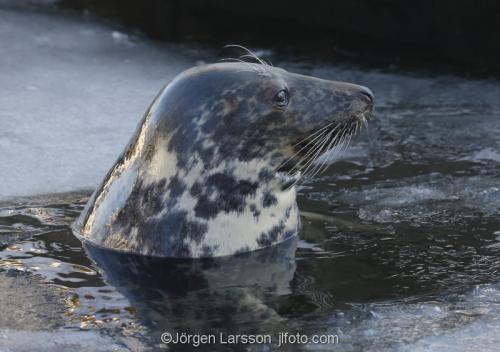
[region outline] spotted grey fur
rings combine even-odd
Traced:
[[[261,65],[244,63],[220,63],[195,67],[182,73],[162,90],[152,103],[127,147],[91,198],[74,227],[75,233],[83,239],[104,247],[132,253],[164,257],[203,257],[222,256],[249,251],[276,244],[297,235],[300,225],[294,182],[286,182],[277,172],[279,167],[295,153],[294,144],[326,124],[341,123],[351,118],[362,119],[373,103],[371,94],[367,88],[346,83],[329,81],[292,73],[269,66],[255,71],[247,68]],[[286,106],[277,106],[272,99],[282,90],[286,90],[290,100]]]

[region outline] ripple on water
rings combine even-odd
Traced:
[[[106,335],[114,335],[116,341],[129,337],[139,338],[144,332],[135,315],[136,313],[126,298],[113,287],[106,283],[91,260],[87,257],[80,241],[73,236],[70,225],[83,208],[82,194],[62,195],[59,202],[52,196],[47,198],[48,204],[40,201],[30,204],[0,208],[0,222],[3,226],[0,240],[2,244],[0,252],[0,271],[9,272],[23,272],[34,275],[38,278],[39,284],[52,284],[61,289],[65,300],[60,307],[63,311],[64,328],[73,329],[76,333],[54,333],[53,340],[72,345],[71,339],[78,335],[77,331],[81,329],[88,331],[106,331]],[[9,332],[7,337],[15,336],[16,332]],[[96,335],[92,338],[97,342],[101,337]],[[19,306],[17,310],[25,310],[26,306]],[[76,203],[66,203],[70,198]],[[78,345],[84,350],[86,345]],[[40,338],[48,338],[42,334]],[[22,332],[16,333],[21,336]]]

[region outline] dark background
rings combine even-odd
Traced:
[[[271,45],[275,47],[289,47],[315,54],[344,56],[350,60],[418,66],[441,65],[459,67],[464,70],[498,70],[500,66],[500,47],[499,43],[500,25],[500,2],[491,0],[478,1],[466,0],[430,0],[412,1],[390,0],[312,0],[308,1],[264,0],[242,1],[206,0],[62,0],[59,5],[65,8],[88,12],[115,19],[123,24],[141,30],[154,39],[179,40],[191,40],[216,44],[237,43],[247,45]]]

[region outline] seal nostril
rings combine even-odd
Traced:
[[[360,93],[364,100],[365,100],[371,105],[375,104],[374,103],[374,97],[373,93],[369,90],[367,89],[365,89],[360,92]]]

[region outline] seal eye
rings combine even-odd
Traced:
[[[284,90],[281,90],[274,96],[273,101],[274,104],[279,107],[284,107],[288,105],[289,101],[289,94],[287,90],[286,89],[282,89]]]

